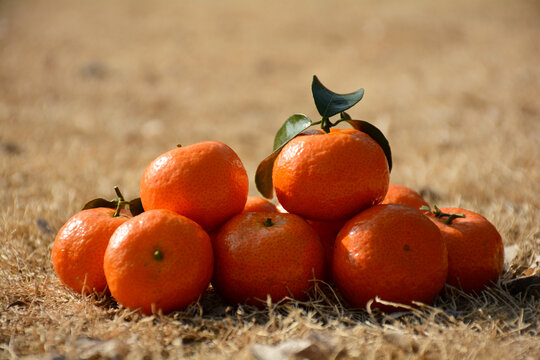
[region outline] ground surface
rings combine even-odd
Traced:
[[[440,206],[460,206],[482,213],[499,229],[509,250],[505,280],[520,275],[540,253],[540,230],[538,219],[540,180],[540,3],[536,1],[459,1],[445,2],[307,1],[232,1],[99,1],[0,1],[0,358],[14,358],[27,356],[81,358],[115,357],[278,358],[274,351],[316,359],[321,358],[540,358],[540,304],[538,298],[514,295],[500,286],[472,298],[450,289],[431,307],[392,317],[345,309],[324,285],[311,303],[270,306],[262,311],[241,307],[228,307],[209,291],[198,306],[168,316],[142,317],[117,307],[111,299],[79,296],[60,286],[50,263],[50,252],[56,231],[84,202],[95,197],[114,198],[113,185],[119,185],[127,197],[137,197],[140,174],[149,161],[179,143],[186,144],[209,139],[225,142],[236,150],[250,174],[252,194],[256,193],[253,181],[256,165],[269,153],[275,131],[288,116],[299,111],[317,119],[310,92],[311,77],[315,73],[330,88],[344,93],[365,87],[365,99],[350,112],[353,117],[371,121],[386,133],[395,156],[392,180],[422,191]]]

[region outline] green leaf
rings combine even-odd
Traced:
[[[360,89],[354,92],[347,94],[338,94],[325,87],[315,75],[312,84],[312,92],[317,109],[320,115],[327,118],[349,109],[361,100],[364,94],[364,89]]]
[[[83,210],[97,208],[102,207],[116,209],[118,203],[116,199],[111,201],[101,198],[96,198],[86,203],[82,209]]]
[[[274,162],[282,148],[286,144],[292,139],[313,124],[308,117],[302,114],[295,114],[288,118],[278,131],[276,134],[274,141],[273,152],[262,161],[257,168],[255,176],[255,181],[258,191],[265,197],[269,199],[273,197],[273,189],[272,174]]]
[[[359,120],[355,120],[343,119],[348,123],[354,128],[365,133],[378,143],[384,152],[385,156],[386,156],[389,168],[390,172],[392,168],[392,159],[390,146],[388,141],[384,135],[377,127],[366,121]]]
[[[312,123],[308,117],[303,114],[294,114],[287,119],[277,132],[274,139],[273,150],[274,151],[282,147],[289,141],[303,131],[309,127]]]
[[[129,202],[129,209],[133,216],[136,216],[144,212],[143,206],[140,198],[135,198]]]

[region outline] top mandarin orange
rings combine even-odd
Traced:
[[[378,143],[365,133],[354,129],[332,129],[328,134],[321,131],[307,131],[294,138],[285,145],[275,160],[272,176],[274,187],[278,200],[287,211],[314,220],[334,220],[350,218],[361,211],[382,201],[389,187],[389,166],[384,152]]]

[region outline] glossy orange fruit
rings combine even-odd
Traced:
[[[387,160],[383,151],[376,141],[363,132],[353,129],[333,129],[328,133],[312,130],[294,138],[285,145],[275,160],[272,175],[273,183],[277,198],[281,204],[288,212],[300,215],[308,219],[319,220],[333,220],[349,218],[361,211],[382,201],[387,191],[389,183],[389,169]]]
[[[418,209],[423,206],[428,206],[428,204],[419,193],[405,186],[396,184],[390,184],[387,192],[385,197],[382,202],[382,204],[393,204],[404,205],[412,207]]]
[[[355,307],[364,307],[369,301],[378,297],[383,300],[410,305],[415,301],[430,304],[444,286],[447,275],[448,267],[446,247],[439,230],[423,213],[410,207],[401,205],[377,205],[362,212],[347,222],[338,235],[334,249],[333,274],[335,283],[345,298]],[[389,311],[397,309],[379,305],[375,302],[375,306]]]
[[[138,309],[146,315],[161,310],[164,314],[174,310],[180,310],[196,300],[206,289],[211,279],[213,270],[213,252],[209,237],[205,231],[192,220],[168,210],[160,209],[147,211],[122,224],[113,234],[104,255],[104,270],[111,294],[122,305],[133,310]]]
[[[243,212],[278,212],[276,205],[269,200],[259,196],[248,196]]]
[[[325,272],[324,281],[332,281],[332,267],[334,248],[335,243],[337,236],[339,232],[346,222],[346,220],[322,221],[311,220],[307,220],[308,224],[313,227],[318,234],[324,249],[325,265]]]
[[[448,250],[448,274],[447,283],[468,293],[481,291],[487,286],[497,282],[499,276],[502,272],[504,260],[504,247],[502,239],[496,228],[483,216],[474,212],[459,208],[440,208],[440,213],[448,215],[436,216],[431,213],[428,214],[429,218],[439,227]],[[454,218],[448,222],[450,214],[460,214],[465,216]]]
[[[115,210],[108,208],[94,208],[81,211],[70,218],[59,231],[55,239],[52,249],[52,260],[55,271],[62,283],[79,293],[103,292],[106,288],[107,284],[103,268],[103,257],[111,236],[118,227],[130,218],[125,210],[118,216],[114,218]]]
[[[241,161],[235,152],[225,144],[214,141],[206,141],[183,147],[179,147],[162,154],[148,165],[143,174],[140,186],[140,194],[142,203],[145,210],[159,209],[168,209],[192,219],[207,230],[211,230],[244,209],[248,193],[248,176]]]
[[[231,303],[246,303],[261,306],[270,294],[274,303],[288,296],[305,300],[307,291],[312,287],[314,278],[320,279],[323,274],[324,258],[322,245],[316,232],[300,216],[271,212],[246,212],[232,218],[222,226],[214,240],[215,262],[215,271],[212,283],[225,300]]]

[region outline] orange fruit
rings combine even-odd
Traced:
[[[247,303],[261,306],[269,294],[273,301],[278,301],[289,295],[297,299],[306,299],[306,293],[311,287],[313,278],[320,279],[323,274],[324,258],[322,245],[316,232],[300,216],[271,212],[246,212],[234,217],[224,224],[214,239],[215,263],[215,270],[212,284],[225,300],[231,303]]]
[[[382,202],[382,204],[393,204],[404,205],[412,207],[418,209],[423,206],[428,206],[428,204],[419,193],[405,186],[396,184],[390,184],[387,192],[385,197]]]
[[[162,154],[149,164],[143,174],[140,186],[140,197],[145,210],[160,209],[168,209],[192,219],[207,230],[211,230],[244,209],[248,193],[248,176],[241,161],[235,152],[225,144],[214,141],[206,141],[183,147],[179,147]]]
[[[311,220],[307,220],[308,224],[313,227],[318,234],[324,249],[325,265],[325,272],[324,281],[332,281],[332,268],[333,256],[335,241],[339,232],[346,222],[346,220],[322,221]]]
[[[410,207],[401,205],[377,205],[360,213],[347,222],[338,234],[334,250],[333,273],[335,284],[349,303],[356,307],[364,307],[371,300],[376,298],[397,303],[411,305],[413,301],[430,304],[445,284],[448,268],[446,247],[439,230],[423,213]],[[375,302],[374,305],[386,310],[397,310]]]
[[[439,227],[448,250],[448,272],[447,283],[469,293],[481,291],[487,286],[497,282],[499,276],[502,272],[504,260],[504,247],[502,239],[496,228],[483,216],[474,212],[459,208],[435,208],[445,215],[435,216],[432,212],[428,214],[429,218]],[[459,214],[465,216],[453,218],[448,222],[450,214]]]
[[[198,224],[186,217],[164,209],[147,211],[127,221],[114,232],[104,255],[104,270],[111,294],[122,305],[133,310],[138,309],[146,315],[160,310],[165,313],[175,310],[180,310],[196,300],[206,289],[211,279],[213,270],[213,252],[209,237]]]
[[[308,131],[294,138],[284,146],[274,162],[272,177],[277,199],[288,212],[313,220],[335,220],[349,218],[366,208],[381,202],[386,194],[389,183],[389,166],[385,155],[378,143],[365,133],[354,129],[333,129],[328,133],[317,131]]]
[[[106,289],[107,284],[103,268],[103,257],[111,236],[118,227],[130,218],[124,210],[119,216],[114,217],[115,209],[105,208],[94,208],[81,211],[70,218],[59,231],[55,239],[52,249],[52,260],[55,271],[61,282],[75,291],[81,293],[102,292]]]
[[[259,196],[248,196],[243,212],[278,212],[276,205],[267,199]]]

